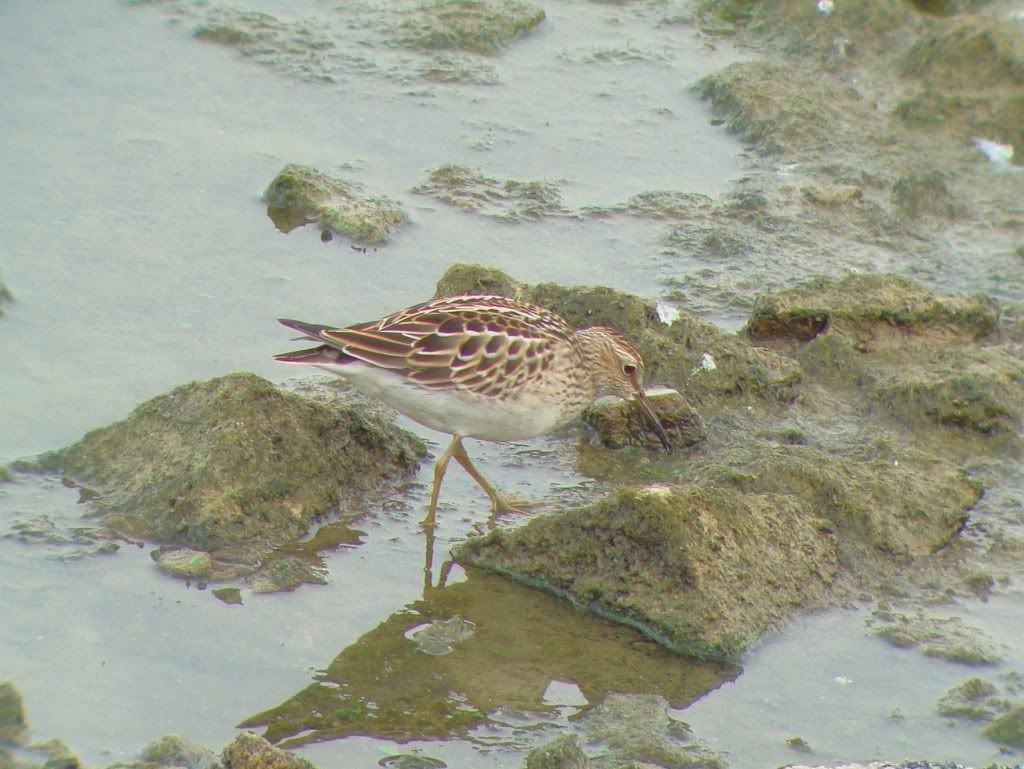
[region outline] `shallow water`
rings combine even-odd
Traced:
[[[683,25],[654,26],[658,10],[599,3],[547,3],[549,19],[493,62],[503,84],[496,86],[440,86],[341,69],[335,83],[310,83],[242,58],[232,49],[195,41],[160,8],[94,1],[62,5],[60,11],[28,0],[0,4],[0,67],[5,118],[0,129],[0,268],[17,301],[0,321],[0,462],[74,442],[83,432],[124,416],[136,403],[189,380],[247,369],[281,382],[294,371],[273,365],[269,354],[287,348],[288,337],[272,320],[280,314],[345,324],[375,316],[430,296],[441,272],[453,261],[477,261],[505,269],[526,282],[599,283],[653,297],[659,291],[659,223],[629,218],[567,218],[513,225],[477,218],[408,191],[433,165],[451,161],[480,167],[491,176],[561,180],[568,207],[617,204],[640,190],[670,188],[716,196],[743,170],[740,150],[685,88],[694,78],[725,65],[737,55],[720,45],[716,50]],[[423,596],[425,542],[418,524],[430,467],[422,469],[413,493],[353,524],[366,532],[364,544],[329,554],[330,584],[272,596],[243,595],[244,606],[222,605],[209,591],[186,586],[155,571],[147,549],[123,542],[116,554],[71,558],[73,546],[31,546],[0,538],[0,678],[13,678],[23,693],[35,737],[60,735],[92,765],[131,757],[146,741],[172,731],[218,749],[234,734],[236,724],[305,688],[338,655]],[[971,671],[899,650],[863,636],[863,616],[837,612],[801,622],[748,656],[745,672],[681,712],[698,736],[731,753],[735,767],[796,759],[783,740],[798,733],[825,757],[924,755],[983,763],[998,755],[969,727],[948,727],[933,713],[935,698]],[[573,698],[608,658],[579,641],[596,668],[566,682],[564,670],[532,663],[539,712],[495,714],[496,723],[465,737],[405,744],[359,736],[300,749],[320,767],[372,766],[389,754],[420,749],[454,767],[522,765],[522,749],[556,734],[581,703]],[[282,236],[267,218],[258,196],[285,162],[307,163],[342,173],[404,203],[413,221],[390,245],[363,254],[304,229]],[[567,501],[586,499],[602,490],[574,470],[575,432],[514,446],[470,446],[483,472],[517,495]],[[0,487],[0,535],[24,514],[47,514],[61,532],[80,524],[77,494],[56,482],[24,477]],[[462,473],[446,478],[432,577],[452,542],[482,528],[487,513],[481,494]],[[675,706],[710,688],[720,673],[650,650],[626,632],[584,616],[576,636],[662,661],[666,676],[693,676],[696,683],[683,694],[665,693]],[[1009,645],[1024,624],[1019,595],[962,609]],[[506,586],[504,598],[557,627],[567,609],[547,598]],[[249,2],[246,7],[300,20],[310,14],[337,23],[331,3]],[[589,61],[595,50],[642,50],[641,61]],[[413,55],[380,51],[381,63],[400,70]],[[1018,643],[1004,667],[1024,666]],[[897,706],[906,717],[897,723],[887,714]],[[558,706],[558,689],[574,704]]]

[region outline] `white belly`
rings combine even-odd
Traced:
[[[551,432],[575,417],[575,413],[566,413],[549,399],[540,398],[535,391],[527,391],[518,399],[505,400],[478,396],[462,390],[431,390],[423,388],[390,371],[361,363],[349,363],[338,367],[322,365],[318,367],[344,378],[363,393],[379,398],[402,414],[427,427],[442,432],[493,441],[519,440]]]

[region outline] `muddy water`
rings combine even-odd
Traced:
[[[364,319],[427,297],[447,264],[462,260],[498,266],[529,282],[602,283],[652,297],[658,290],[659,226],[637,219],[561,219],[514,225],[482,220],[408,191],[438,162],[462,162],[499,177],[559,180],[567,206],[611,205],[639,191],[667,188],[718,195],[743,171],[738,147],[684,88],[699,76],[728,64],[737,54],[699,39],[689,27],[652,23],[671,9],[549,2],[545,25],[494,62],[501,86],[439,86],[401,76],[412,55],[379,49],[380,64],[398,78],[336,66],[332,82],[308,82],[215,45],[197,42],[161,8],[94,1],[53,8],[23,0],[0,6],[2,200],[0,269],[16,297],[0,324],[0,462],[61,445],[124,414],[139,401],[189,380],[244,368],[283,381],[268,356],[288,343],[272,319],[282,314],[343,323]],[[46,516],[52,541],[43,547],[0,538],[0,676],[18,682],[35,736],[61,735],[92,765],[128,758],[146,741],[170,731],[217,747],[229,739],[240,721],[285,701],[324,676],[333,660],[423,598],[426,542],[416,524],[425,503],[426,467],[407,495],[352,521],[366,535],[362,544],[330,555],[330,584],[285,595],[244,597],[239,607],[157,574],[146,549],[121,541],[115,554],[81,554],[99,546],[82,534],[77,494],[53,482],[27,478],[0,486],[0,533],[26,518]],[[373,766],[385,755],[419,749],[456,767],[522,765],[522,750],[566,728],[568,717],[609,690],[634,688],[662,693],[711,745],[731,753],[735,767],[792,760],[784,739],[799,734],[824,756],[921,755],[982,762],[997,752],[968,728],[949,729],[932,711],[935,698],[967,672],[865,639],[859,614],[811,618],[753,653],[741,678],[714,690],[728,672],[673,659],[592,618],[573,617],[572,652],[593,667],[554,664],[568,635],[537,630],[564,627],[566,609],[555,602],[505,586],[508,632],[489,652],[498,667],[518,629],[550,647],[505,673],[536,684],[506,702],[482,701],[492,720],[457,737],[408,743],[354,736],[300,748],[321,767]],[[301,229],[284,237],[273,228],[259,201],[260,191],[287,161],[332,169],[404,203],[413,221],[389,246],[364,254]],[[515,494],[561,501],[587,499],[603,489],[574,472],[574,432],[521,445],[471,447],[483,471]],[[482,527],[487,513],[479,492],[463,475],[450,474],[430,574],[435,583],[450,543]],[[1022,625],[1019,600],[1011,596],[968,610],[1009,639]],[[335,24],[337,9],[330,3],[250,2],[245,7],[296,20],[312,14]],[[675,687],[607,675],[616,654],[663,671],[661,678],[686,682]],[[907,716],[895,725],[885,720],[894,707]],[[452,587],[475,583],[456,569]]]

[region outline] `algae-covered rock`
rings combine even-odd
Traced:
[[[277,546],[304,535],[312,521],[336,506],[340,496],[353,501],[378,489],[385,481],[412,473],[425,450],[422,440],[394,426],[383,415],[359,405],[330,406],[280,390],[256,375],[239,373],[183,386],[143,403],[125,420],[89,433],[75,445],[43,457],[43,464],[56,465],[70,482],[93,489],[96,495],[90,503],[106,525],[131,536],[253,562]]]
[[[861,122],[851,123],[849,115],[861,112],[860,97],[850,89],[836,89],[821,78],[819,69],[792,63],[769,63],[761,61],[748,61],[732,64],[699,80],[694,88],[700,96],[710,101],[713,112],[724,119],[729,130],[745,142],[756,144],[765,152],[797,156],[812,152],[823,152],[839,143],[857,139],[855,132],[865,130]]]
[[[1024,705],[1017,705],[997,718],[982,731],[984,735],[995,742],[1017,748],[1024,748]]]
[[[588,408],[582,415],[583,421],[596,431],[598,441],[607,448],[619,449],[632,444],[657,449],[660,444],[658,437],[651,429],[650,423],[635,401],[626,401],[618,399],[601,399]],[[675,448],[694,446],[706,440],[707,434],[702,420],[697,412],[677,391],[665,388],[647,391],[648,399]]]
[[[168,575],[183,578],[193,578],[197,579],[210,578],[215,569],[215,563],[208,553],[188,548],[182,548],[155,552],[155,558],[158,568]]]
[[[835,541],[817,525],[816,515],[796,497],[784,494],[744,494],[731,489],[688,485],[675,488],[622,489],[595,504],[536,519],[520,529],[495,531],[482,538],[469,540],[452,551],[456,558],[564,596],[579,605],[631,625],[676,651],[708,659],[732,659],[759,634],[781,621],[795,607],[819,604],[837,572]]]
[[[13,682],[3,680],[0,684],[0,760],[2,760],[4,746],[18,746],[26,743],[28,735],[28,728],[24,712],[21,696]]]
[[[576,737],[571,734],[565,734],[542,746],[533,749],[528,753],[525,769],[588,769],[592,766],[580,748]]]
[[[511,41],[541,23],[545,17],[543,8],[521,0],[434,0],[404,14],[397,27],[397,40],[404,46],[418,50],[455,50],[486,54],[494,54]]]
[[[38,759],[42,759],[41,764],[42,769],[81,769],[83,764],[80,758],[60,738],[52,738],[34,743],[29,746],[29,749]]]
[[[960,213],[960,207],[947,187],[944,176],[936,171],[911,174],[900,178],[894,184],[892,194],[893,205],[911,219],[916,219],[926,216],[935,216],[947,219],[955,219]]]
[[[79,521],[71,524],[53,515],[42,513],[19,516],[13,520],[9,532],[1,537],[28,545],[52,560],[70,561],[95,555],[113,554],[119,550],[116,533],[106,529],[90,526],[82,526]]]
[[[274,746],[263,738],[251,732],[242,732],[222,751],[222,758],[225,769],[315,769],[314,765],[307,760]]]
[[[497,270],[473,265],[455,265],[440,279],[436,296],[487,291],[533,303],[555,311],[575,327],[603,325],[623,332],[636,346],[645,361],[645,382],[669,386],[700,402],[718,397],[788,402],[795,398],[801,375],[798,365],[790,358],[750,345],[744,339],[725,332],[697,316],[684,312],[671,325],[660,321],[654,302],[606,287],[565,287],[551,283],[530,286],[518,282]],[[714,364],[710,367],[707,355]]]
[[[900,449],[896,459],[884,452],[842,450],[815,446],[778,444],[748,440],[718,452],[689,460],[685,479],[714,486],[727,486],[750,494],[791,495],[812,510],[820,523],[840,534],[840,547],[845,559],[856,557],[855,551],[866,546],[879,554],[916,557],[930,554],[954,541],[981,492],[979,485],[967,478],[964,472],[948,460],[906,446]]]
[[[243,603],[240,589],[236,587],[222,587],[211,591],[212,595],[223,603],[230,605],[242,605]]]
[[[429,195],[450,205],[475,213],[508,221],[536,220],[547,216],[568,214],[568,210],[562,204],[560,191],[555,184],[537,180],[533,181],[501,180],[487,176],[478,170],[452,163],[445,163],[431,170],[424,182],[414,187],[413,192]]]
[[[1011,707],[1009,701],[999,696],[999,689],[990,682],[979,678],[973,677],[949,689],[940,699],[937,705],[937,712],[944,717],[970,721],[990,721]]]
[[[199,15],[200,19],[193,29],[193,36],[198,40],[236,48],[242,56],[273,68],[291,77],[311,82],[331,82],[334,78],[334,67],[330,54],[335,45],[329,26],[321,22],[310,20],[283,21],[267,13],[201,4],[179,4],[178,11],[184,15]]]
[[[286,232],[298,226],[316,221],[324,233],[345,235],[356,243],[379,244],[388,241],[392,232],[407,221],[407,217],[398,202],[385,197],[362,197],[354,184],[307,166],[291,164],[284,167],[270,184],[262,196],[268,207],[268,214],[278,227]]]
[[[726,763],[718,754],[698,745],[689,744],[691,736],[686,724],[669,717],[669,704],[663,697],[651,694],[628,694],[616,693],[609,696],[583,718],[582,726],[589,745],[600,745],[603,755],[595,762],[602,767],[630,767],[634,766],[685,767],[695,769],[724,769]]]
[[[314,564],[295,556],[285,556],[270,559],[262,564],[257,571],[245,578],[247,583],[253,593],[268,593],[294,590],[303,584],[326,584],[326,577],[324,568],[318,564]]]
[[[991,665],[1000,662],[1003,657],[996,645],[981,631],[966,624],[958,617],[943,618],[929,617],[919,610],[911,615],[881,610],[874,613],[875,618],[883,623],[872,628],[872,633],[899,648],[919,648],[926,656],[937,657],[967,665]]]
[[[1003,434],[1016,435],[1021,429],[1024,412],[1024,349],[1003,344],[997,347],[951,349],[937,349],[918,362],[908,361],[877,367],[870,392],[872,399],[882,403],[888,412],[908,421],[924,420],[948,427],[955,427],[986,435]]]
[[[217,757],[212,751],[186,738],[175,735],[166,735],[148,744],[140,753],[139,757],[141,761],[161,767],[179,767],[183,769],[208,769],[217,763]]]
[[[892,275],[870,274],[852,274],[839,278],[817,278],[801,286],[760,297],[743,331],[756,341],[786,340],[805,342],[830,329],[843,334],[854,341],[859,350],[868,351],[903,342],[907,336],[925,336],[933,340],[951,339],[974,342],[997,334],[1000,312],[996,302],[982,294],[964,298],[938,295],[910,279]]]

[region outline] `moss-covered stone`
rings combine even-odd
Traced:
[[[16,746],[25,744],[28,736],[28,728],[20,694],[12,681],[0,681],[0,761],[5,746]]]
[[[399,203],[386,197],[362,197],[354,184],[307,166],[291,164],[281,170],[262,195],[271,217],[284,232],[307,223],[316,222],[324,233],[344,235],[356,243],[377,244],[386,242],[394,231],[408,220]]]
[[[792,495],[840,534],[840,546],[845,559],[855,558],[853,551],[866,546],[876,552],[903,557],[926,556],[953,541],[963,526],[969,510],[981,495],[980,485],[970,480],[954,463],[909,447],[900,448],[898,459],[866,447],[861,453],[812,446],[784,445],[746,441],[732,448],[690,459],[684,478],[704,484],[734,488],[749,494]]]
[[[783,619],[793,607],[819,603],[838,569],[834,540],[817,527],[815,514],[791,495],[744,494],[731,489],[687,485],[676,488],[622,489],[594,504],[533,520],[522,529],[495,531],[482,538],[469,540],[452,551],[456,558],[567,597],[575,603],[631,625],[677,651],[707,659],[732,659],[759,634]],[[769,534],[785,530],[784,539]]]
[[[938,295],[912,280],[900,276],[864,273],[835,278],[817,278],[801,286],[760,297],[743,332],[758,341],[787,340],[805,342],[830,329],[853,339],[859,350],[875,350],[887,344],[899,344],[909,335],[926,336],[930,339],[949,339],[975,341],[992,337],[998,332],[1000,310],[995,301],[983,295],[962,298]]]
[[[230,605],[242,605],[243,602],[240,588],[235,587],[224,587],[211,590],[212,595],[223,603]]]
[[[607,448],[619,449],[634,445],[657,449],[661,445],[658,437],[652,430],[648,419],[635,402],[616,399],[602,399],[591,406],[582,414],[583,421],[596,431],[598,441]],[[677,391],[664,388],[648,391],[648,399],[669,437],[674,448],[694,446],[706,440],[707,433],[699,414]]]
[[[161,767],[178,767],[184,769],[208,769],[217,763],[217,757],[212,751],[186,738],[175,735],[166,735],[148,744],[140,753],[139,757],[141,761]]]
[[[242,732],[222,751],[222,758],[225,769],[315,769],[314,765],[307,760],[274,746],[263,738],[251,732]]]
[[[860,113],[859,96],[851,89],[836,89],[821,78],[819,69],[794,63],[769,63],[761,61],[737,62],[703,78],[694,86],[698,94],[709,101],[713,112],[724,119],[729,130],[743,141],[755,144],[766,153],[799,156],[814,152],[821,152],[864,128],[863,124],[851,125],[849,115]]]
[[[207,551],[213,555],[253,563],[277,546],[303,536],[313,520],[337,506],[339,497],[353,501],[380,488],[382,482],[411,474],[426,450],[421,440],[391,424],[383,415],[359,405],[330,406],[281,390],[255,375],[239,373],[183,386],[140,405],[126,420],[91,432],[56,457],[66,480],[94,489],[97,495],[90,503],[106,525],[130,536]]]
[[[81,759],[60,738],[52,738],[33,743],[28,747],[38,758],[42,758],[41,769],[81,769],[83,765]]]
[[[913,367],[887,367],[880,373],[871,389],[872,398],[883,404],[889,412],[909,421],[926,420],[943,426],[960,428],[985,435],[1001,434],[1016,435],[1020,430],[1024,413],[1024,356],[1018,357],[1008,354],[1007,348],[986,348],[979,351],[962,351],[933,356],[928,365]]]
[[[213,560],[207,552],[186,548],[180,548],[158,553],[155,558],[158,568],[166,574],[180,578],[199,579],[210,578],[214,571],[215,565]]]
[[[1024,748],[1024,705],[1017,705],[997,718],[983,730],[983,734],[990,739],[998,743],[1008,745],[1015,748]]]
[[[478,170],[452,163],[445,163],[431,170],[425,181],[413,188],[413,192],[429,195],[450,205],[475,213],[508,221],[536,220],[548,216],[568,214],[568,210],[562,205],[560,190],[552,183],[536,180],[532,181],[502,180],[487,176]]]
[[[526,769],[589,769],[591,765],[580,748],[576,737],[571,734],[565,734],[544,745],[533,749],[529,752],[526,763]]]
[[[434,0],[406,13],[397,26],[397,39],[401,44],[412,49],[429,51],[442,50],[466,51],[482,54],[494,54],[514,39],[540,24],[545,18],[544,9],[523,0]]]

